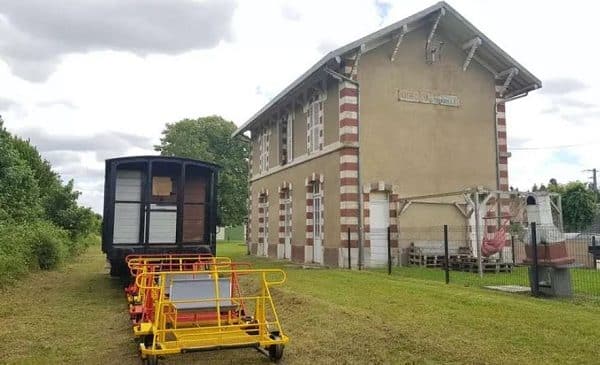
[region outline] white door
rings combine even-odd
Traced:
[[[370,193],[370,233],[371,255],[371,265],[374,266],[383,265],[387,263],[387,230],[389,226],[389,203],[387,193],[379,192]]]
[[[289,191],[288,195],[284,201],[284,215],[285,219],[284,224],[284,256],[283,254],[284,259],[291,259],[291,248],[292,226],[292,211],[291,200],[289,196]]]
[[[323,263],[322,236],[322,198],[322,194],[319,183],[314,183],[313,186],[313,253],[313,261],[317,263]]]

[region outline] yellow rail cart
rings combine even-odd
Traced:
[[[130,255],[126,257],[126,261],[131,277],[135,279],[139,274],[149,271],[157,272],[168,271],[184,271],[208,269],[212,265],[218,265],[223,268],[228,267],[232,262],[229,257],[214,257],[210,255],[202,254],[138,254],[136,255]],[[136,297],[139,293],[135,280],[125,288],[128,302],[139,301]]]
[[[140,345],[140,353],[145,364],[157,364],[159,357],[188,352],[250,347],[254,348],[276,362],[282,358],[284,346],[289,340],[284,334],[274,305],[270,290],[270,286],[282,284],[286,278],[285,272],[278,269],[237,269],[223,268],[219,265],[211,265],[210,270],[158,272],[142,272],[136,278],[136,283],[140,290],[146,290],[151,294],[147,298],[153,301],[149,320],[133,327],[137,336],[143,336],[144,340]]]
[[[219,268],[231,268],[232,263],[230,258],[226,257],[213,257],[209,255],[197,255],[168,254],[164,255],[129,255],[126,260],[131,275],[134,279],[132,283],[125,288],[125,291],[129,305],[129,315],[134,325],[141,321],[152,302],[144,299],[145,294],[151,292],[151,289],[139,290],[135,280],[141,273],[148,272],[152,272],[156,273],[161,272],[208,270],[216,264]]]

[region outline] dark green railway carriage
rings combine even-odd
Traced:
[[[104,221],[102,235],[102,249],[111,265],[111,276],[123,276],[128,274],[124,258],[130,254],[189,253],[205,253],[216,254],[217,200],[217,180],[220,167],[214,164],[192,159],[160,156],[134,156],[106,160],[104,199]]]

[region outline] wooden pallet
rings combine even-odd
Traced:
[[[409,249],[408,260],[409,265],[413,265],[421,267],[434,268],[444,268],[445,256],[442,254],[426,254],[419,248],[413,246]],[[470,256],[466,254],[453,254],[449,256],[449,262],[460,260],[462,258],[466,258]]]
[[[413,265],[421,267],[432,268],[443,268],[445,259],[444,255],[428,254],[424,254],[421,249],[413,246],[409,250],[408,261],[409,265]],[[479,270],[479,263],[478,258],[466,253],[459,253],[448,256],[449,266],[451,270],[477,273]],[[483,258],[482,261],[483,272],[490,273],[512,272],[513,267],[512,263],[501,262],[499,259],[495,259]]]
[[[482,261],[482,268],[484,273],[491,273],[512,272],[513,265],[510,263],[503,262],[498,259],[493,259],[484,258]],[[469,257],[453,262],[451,261],[450,267],[454,270],[460,271],[471,272],[475,273],[479,272],[479,260],[475,257]]]
[[[435,256],[421,255],[409,255],[409,264],[414,265],[421,267],[435,268],[443,266],[444,256],[440,256],[436,255]]]

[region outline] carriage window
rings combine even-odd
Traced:
[[[152,180],[152,195],[161,197],[170,196],[173,191],[173,182],[170,177],[162,176],[154,176]]]

